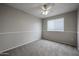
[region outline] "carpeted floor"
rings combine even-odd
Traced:
[[[15,56],[78,56],[79,54],[79,53],[76,49],[76,48],[66,45],[58,43],[52,42],[53,41],[43,40],[38,40],[36,41],[31,43],[17,48],[15,49],[13,49],[9,51],[8,51],[4,53],[8,53],[8,55]]]

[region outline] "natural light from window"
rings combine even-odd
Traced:
[[[48,20],[47,23],[47,31],[64,31],[64,18],[55,18],[57,19]]]

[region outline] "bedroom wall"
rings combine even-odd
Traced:
[[[20,46],[31,42],[34,41],[39,40],[41,37],[41,19],[35,17],[31,15],[17,9],[13,8],[9,6],[4,5],[0,5],[0,53],[7,50]]]
[[[77,42],[76,36],[77,38],[77,32],[76,34],[77,30],[77,11],[73,11],[71,12],[66,13],[59,15],[55,16],[44,19],[43,20],[43,34],[42,34],[44,39],[45,39],[57,42],[68,44],[74,46],[76,46]],[[64,32],[51,31],[47,31],[47,20],[58,18],[61,18],[59,17],[64,17]]]
[[[79,9],[78,7],[77,14],[77,47],[79,51]]]

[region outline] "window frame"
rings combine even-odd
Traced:
[[[59,17],[61,18],[55,18],[48,20],[47,21],[47,31],[59,32],[64,32],[64,17]],[[59,19],[63,19],[63,29],[58,30],[60,29],[53,30],[49,30],[48,27],[48,21],[50,21],[55,20],[53,21],[57,20],[61,20]]]

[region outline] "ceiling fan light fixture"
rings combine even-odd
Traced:
[[[48,4],[44,4],[41,8],[41,11],[42,15],[47,15],[52,7],[53,6],[49,3],[46,3]]]
[[[49,11],[47,10],[41,10],[42,15],[47,15]]]

